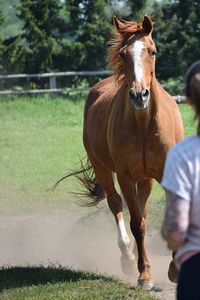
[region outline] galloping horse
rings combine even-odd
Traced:
[[[171,147],[183,137],[183,126],[179,110],[174,100],[163,88],[156,79],[155,72],[155,63],[156,47],[152,38],[153,23],[148,16],[144,16],[142,23],[122,21],[114,17],[115,28],[108,52],[108,62],[113,71],[113,75],[99,82],[91,89],[85,105],[84,118],[83,141],[87,154],[89,164],[94,172],[94,178],[86,177],[82,180],[96,203],[106,196],[110,208],[115,218],[118,230],[118,244],[121,251],[121,259],[122,269],[127,273],[127,268],[133,264],[135,259],[125,227],[122,210],[122,200],[115,187],[114,180],[114,173],[117,179],[130,213],[130,226],[137,245],[138,255],[138,267],[139,273],[138,284],[150,289],[153,285],[151,271],[144,244],[145,230],[146,203],[152,189],[154,179],[159,182],[161,181],[166,154]]]

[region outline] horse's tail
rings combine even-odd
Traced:
[[[80,196],[88,197],[91,198],[91,201],[84,201],[83,205],[89,207],[93,206],[97,206],[102,200],[106,198],[106,194],[104,190],[98,182],[97,182],[95,174],[93,167],[88,158],[84,164],[83,160],[80,160],[81,165],[80,169],[71,172],[65,175],[55,183],[55,184],[52,188],[52,190],[56,190],[55,189],[59,184],[61,182],[65,179],[71,177],[71,176],[75,176],[84,188],[84,191],[76,192],[73,194]]]

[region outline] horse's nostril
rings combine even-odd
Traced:
[[[148,89],[146,89],[142,90],[142,94],[141,92],[142,96],[143,97],[148,97],[149,96],[149,92]]]

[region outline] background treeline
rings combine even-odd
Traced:
[[[112,24],[112,16],[116,15],[122,19],[139,21],[147,12],[155,22],[153,37],[156,42],[158,50],[157,63],[157,77],[175,88],[179,85],[189,65],[195,60],[200,58],[200,0],[173,0],[169,1],[131,0],[117,1],[111,0],[0,0],[0,24],[1,28],[0,39],[0,74],[15,73],[34,73],[56,71],[99,70],[106,68],[106,58],[107,42],[111,36]],[[85,84],[83,81],[79,83],[79,79],[73,77],[71,84]]]

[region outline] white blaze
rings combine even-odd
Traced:
[[[136,81],[139,83],[141,83],[143,77],[142,60],[142,56],[141,58],[142,51],[145,47],[145,46],[144,42],[140,41],[136,41],[133,46],[133,51],[132,49],[134,65]]]

